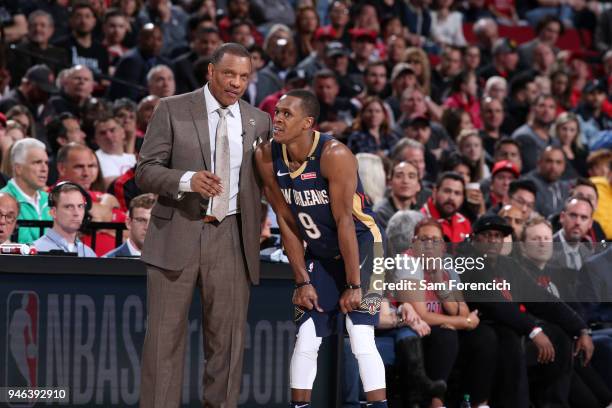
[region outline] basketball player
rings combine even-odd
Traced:
[[[382,235],[373,217],[358,176],[356,158],[346,146],[329,136],[313,130],[320,111],[319,103],[312,92],[302,90],[292,90],[282,97],[276,105],[273,126],[273,141],[260,145],[255,153],[257,168],[264,184],[264,191],[277,216],[282,238],[296,281],[293,299],[296,323],[299,328],[290,367],[291,407],[310,408],[311,392],[317,369],[317,355],[322,338],[332,333],[339,310],[346,315],[346,327],[350,338],[351,348],[356,358],[369,407],[387,407],[384,365],[376,348],[374,338],[374,326],[378,323],[381,295],[373,287],[381,288],[383,275],[373,274],[373,258],[383,256]],[[375,286],[374,279],[381,281]]]

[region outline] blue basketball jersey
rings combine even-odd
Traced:
[[[331,208],[328,181],[321,175],[321,153],[326,142],[335,140],[330,136],[315,131],[313,144],[306,161],[295,171],[291,172],[288,166],[289,161],[286,146],[272,140],[271,145],[274,172],[284,198],[296,218],[302,237],[307,244],[307,255],[322,259],[337,258],[340,254],[337,228]],[[357,174],[358,180],[357,188],[353,196],[353,208],[352,212],[358,240],[365,234],[370,234],[374,242],[382,242],[382,236],[380,230],[375,221],[369,200],[365,196],[361,182]]]

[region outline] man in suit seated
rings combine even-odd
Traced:
[[[140,257],[146,233],[151,215],[151,210],[155,202],[156,198],[154,194],[149,193],[143,194],[136,197],[131,201],[128,216],[126,219],[126,226],[129,232],[128,239],[119,247],[107,253],[104,257],[108,258],[123,257]]]

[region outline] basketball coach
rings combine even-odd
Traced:
[[[271,132],[271,121],[268,115],[240,99],[247,88],[251,71],[250,55],[242,45],[227,42],[216,50],[208,67],[209,82],[202,88],[190,93],[162,99],[156,109],[147,130],[136,172],[136,182],[143,191],[159,194],[158,201],[152,211],[142,257],[147,266],[147,291],[148,325],[143,346],[140,408],[174,408],[180,406],[188,315],[195,288],[201,290],[206,365],[204,373],[204,407],[236,408],[242,372],[244,341],[250,283],[257,283],[259,279],[260,191],[253,168],[253,152],[256,145],[269,139]]]

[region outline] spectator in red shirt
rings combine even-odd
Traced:
[[[421,210],[426,217],[430,217],[436,219],[442,227],[444,235],[450,242],[455,243],[462,242],[471,232],[471,225],[469,220],[458,211],[464,201],[465,183],[463,176],[454,172],[445,172],[439,178],[431,196]]]
[[[482,123],[480,115],[480,105],[477,96],[477,79],[474,73],[463,71],[453,79],[451,86],[451,94],[446,100],[444,104],[446,107],[457,108],[461,108],[469,114],[475,128],[482,129]]]

